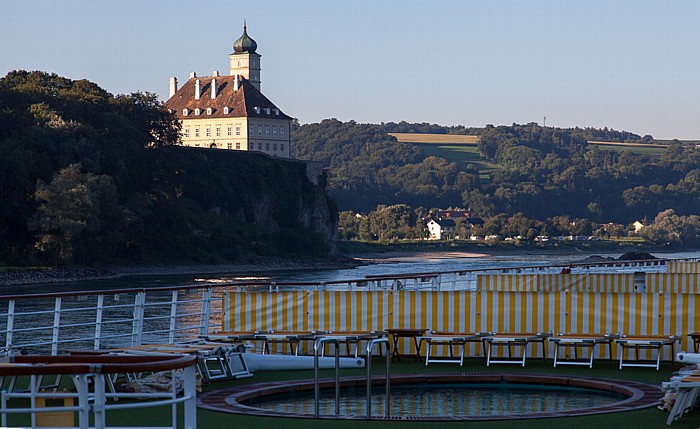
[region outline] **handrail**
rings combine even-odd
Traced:
[[[371,419],[371,392],[372,384],[371,369],[372,351],[375,344],[379,345],[381,344],[385,344],[386,367],[385,384],[385,416],[391,416],[390,387],[391,381],[390,377],[391,359],[390,341],[388,337],[379,338],[370,340],[367,345],[367,379],[366,381],[367,385],[366,389],[367,395],[367,419]]]
[[[320,412],[319,408],[320,392],[320,386],[319,355],[319,351],[323,352],[324,344],[327,343],[334,343],[335,347],[335,414],[339,416],[340,412],[339,410],[340,404],[340,382],[339,347],[340,343],[338,337],[320,337],[316,339],[314,346],[314,373],[315,407],[315,417],[319,419]]]
[[[183,415],[184,427],[188,429],[196,429],[196,369],[197,357],[193,355],[148,356],[96,355],[87,354],[75,356],[15,356],[10,364],[0,366],[0,376],[30,376],[30,387],[27,393],[0,391],[0,425],[7,427],[7,414],[31,414],[31,427],[37,427],[37,414],[52,412],[78,412],[78,427],[87,429],[92,419],[95,428],[105,428],[107,411],[119,409],[171,406],[171,424],[174,429],[177,425],[177,405],[183,404]],[[167,371],[171,372],[172,381],[169,392],[155,393],[140,392],[136,393],[107,393],[107,389],[111,384],[110,374],[157,371]],[[40,381],[43,375],[73,375],[77,393],[57,392],[44,393],[39,390]],[[71,403],[64,402],[64,406],[40,407],[37,400],[44,398],[63,399]],[[183,369],[183,396],[177,397],[176,369]],[[29,406],[9,408],[8,399],[29,399]],[[120,398],[140,399],[139,401],[120,404],[107,404],[108,399],[118,400]],[[94,380],[94,388],[90,389],[90,380]],[[71,405],[74,399],[78,400],[77,406]],[[151,400],[144,402],[143,398]]]
[[[10,358],[10,363],[15,365],[0,366],[0,376],[27,375],[33,374],[40,375],[46,375],[65,374],[67,370],[72,374],[82,374],[89,373],[104,374],[144,372],[155,372],[183,368],[197,363],[197,355],[147,356],[100,355],[85,355],[54,356],[36,355],[18,355]]]

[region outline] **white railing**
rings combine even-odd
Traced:
[[[618,261],[517,267],[368,276],[364,278],[326,282],[283,282],[238,281],[227,283],[177,287],[126,289],[80,292],[0,296],[0,354],[39,353],[57,355],[69,349],[107,349],[157,343],[171,343],[194,339],[221,329],[221,291],[225,289],[237,291],[344,290],[477,290],[477,276],[485,274],[528,274],[557,273],[563,268],[571,268],[573,273],[600,273],[641,271],[650,272],[665,271],[668,260],[658,259],[645,261]],[[685,259],[684,262],[698,261]]]
[[[68,357],[44,356],[18,356],[15,362],[0,367],[0,377],[29,377],[29,388],[27,392],[1,391],[0,396],[0,422],[3,427],[8,427],[8,415],[16,414],[30,418],[30,427],[56,426],[75,427],[74,412],[77,412],[78,427],[82,429],[92,428],[106,429],[107,413],[114,410],[148,408],[166,406],[171,406],[170,423],[169,428],[177,428],[178,405],[182,403],[184,428],[196,429],[196,355],[176,355],[163,357],[123,356],[72,356]],[[112,375],[133,373],[145,371],[170,371],[172,382],[167,390],[160,392],[145,392],[131,393],[113,391],[111,380]],[[60,375],[71,376],[77,393],[55,391],[46,393],[40,390],[41,378],[46,375]],[[46,406],[46,400],[60,401],[60,405]],[[182,394],[179,394],[178,377],[182,380]],[[139,400],[116,403],[120,399]]]
[[[69,348],[100,350],[98,349],[133,346],[145,343],[169,343],[196,338],[213,330],[221,330],[221,303],[220,294],[214,295],[212,286],[197,286],[185,288],[132,289],[66,293],[0,296],[0,308],[4,307],[4,311],[0,311],[0,342],[10,354],[37,353],[56,355]]]

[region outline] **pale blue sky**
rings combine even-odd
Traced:
[[[524,1],[467,1],[355,0],[351,1],[233,0],[202,1],[120,0],[3,1],[0,7],[0,76],[13,69],[44,70],[74,79],[87,78],[114,94],[149,90],[167,98],[169,76],[185,81],[191,71],[210,76],[214,69],[228,75],[228,56],[246,18],[250,36],[257,41],[262,60],[262,91],[286,113],[305,123],[331,118],[373,123],[399,121],[475,126],[536,122],[563,127],[608,127],[661,138],[700,139],[700,1]]]

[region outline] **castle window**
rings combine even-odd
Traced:
[[[277,145],[275,142],[273,145],[273,151],[277,151]]]
[[[210,137],[210,128],[208,127],[206,127],[205,131],[206,137]]]
[[[216,127],[216,136],[219,137],[220,137],[220,127]]]
[[[277,138],[277,128],[275,127],[274,126],[272,130],[273,134],[273,138]]]
[[[207,115],[211,115],[212,113],[212,109],[210,106],[208,109],[207,107],[206,113]]]
[[[199,137],[199,128],[195,128],[195,137]]]
[[[232,148],[232,143],[228,142],[230,143],[227,143],[227,147],[230,151]]]
[[[268,143],[266,143],[265,148],[266,151],[269,151],[270,149],[270,144]]]
[[[240,142],[236,142],[236,149],[239,150],[240,150],[241,146],[240,147]]]
[[[183,116],[188,116],[189,112],[190,111],[186,108],[184,109],[183,110]]]
[[[262,143],[259,142],[257,145],[258,146],[258,150],[261,151],[262,151]]]
[[[268,138],[270,137],[270,130],[269,126],[266,126],[265,129],[265,137]]]
[[[195,111],[195,115],[200,115],[201,111],[199,108],[196,108]]]
[[[284,144],[280,144],[280,151],[284,152],[285,148],[285,145]]]
[[[241,128],[242,127],[238,126],[236,128],[236,136],[240,136],[241,132]]]
[[[249,131],[249,136],[253,136],[254,134],[254,126],[251,124],[249,128],[250,128]]]
[[[258,136],[262,136],[262,126],[260,125],[258,125]]]
[[[280,127],[280,138],[284,139],[282,138],[284,138],[284,128],[282,127]]]
[[[229,107],[227,106],[225,106],[223,110],[224,115],[225,114],[229,114]]]
[[[232,136],[232,127],[228,126],[230,127],[227,127],[227,136]]]
[[[189,137],[189,128],[185,128],[184,132],[184,136],[187,137]]]

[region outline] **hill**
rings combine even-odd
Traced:
[[[249,262],[260,256],[299,257],[323,257],[334,252],[337,217],[335,206],[325,193],[325,178],[320,170],[301,162],[286,161],[255,153],[190,149],[177,146],[179,126],[173,115],[164,109],[153,94],[111,95],[90,81],[76,81],[41,72],[15,71],[0,79],[0,261],[21,265],[34,264],[81,265],[194,262],[198,263]]]
[[[617,222],[627,224],[645,217],[650,219],[666,209],[673,208],[680,216],[700,212],[700,200],[693,191],[700,188],[700,149],[675,141],[665,145],[657,144],[651,136],[641,137],[632,133],[584,128],[562,129],[531,124],[504,126],[487,126],[481,129],[455,129],[426,124],[360,124],[327,120],[317,124],[304,125],[295,129],[293,135],[300,157],[325,163],[330,168],[329,191],[338,201],[339,209],[367,212],[380,205],[387,206],[402,204],[417,208],[464,207],[480,217],[523,215],[538,221],[563,216],[600,222]],[[478,144],[473,143],[478,133]]]

